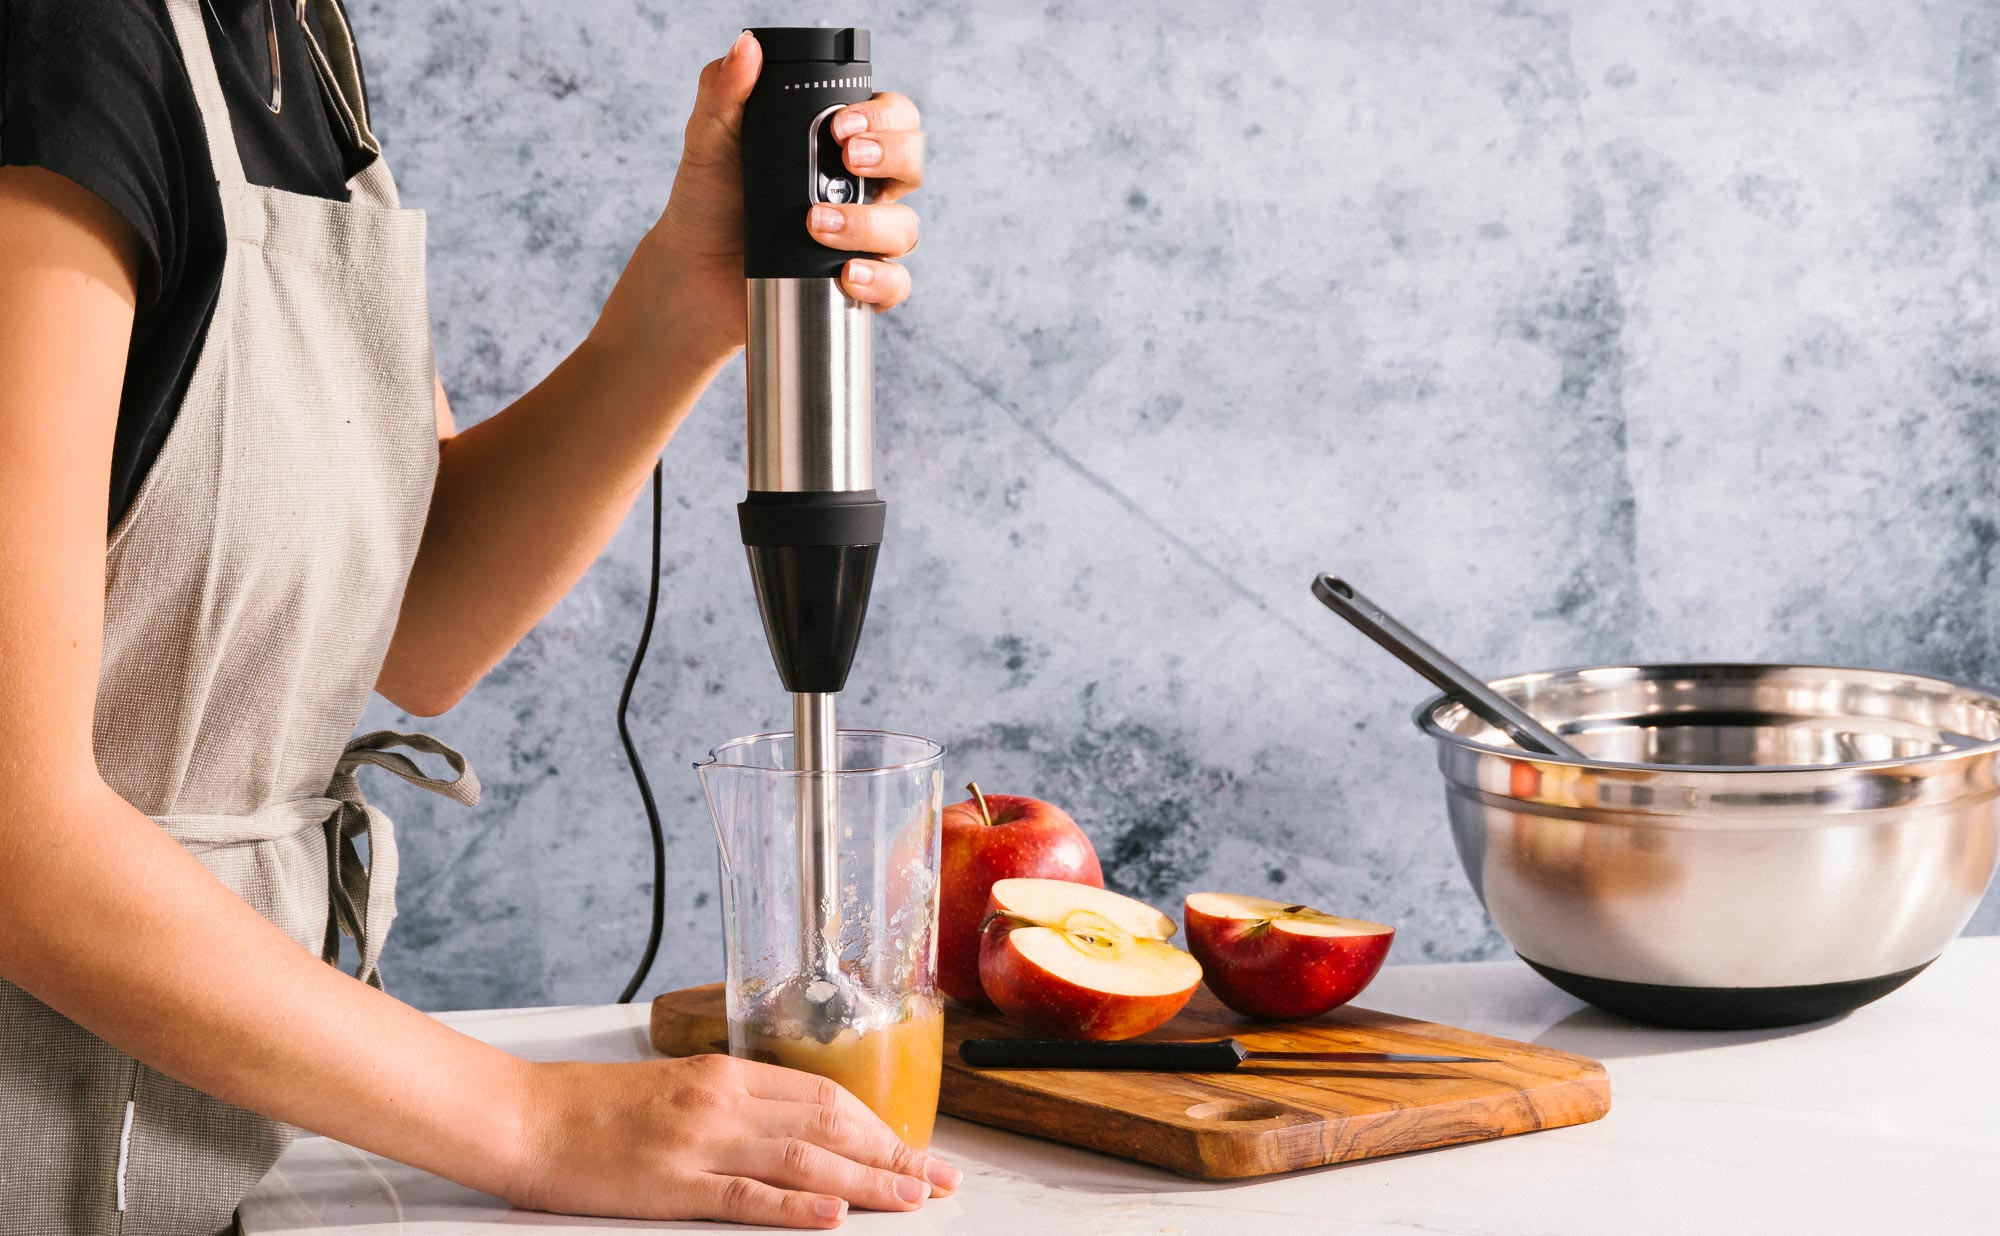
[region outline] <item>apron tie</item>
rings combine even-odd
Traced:
[[[171,837],[198,854],[209,848],[280,840],[311,827],[325,832],[329,905],[321,957],[330,964],[338,964],[340,935],[354,938],[359,958],[354,977],[380,989],[379,957],[395,914],[394,893],[399,863],[392,821],[364,798],[355,774],[363,764],[382,768],[417,786],[472,807],[480,797],[479,781],[461,754],[429,735],[382,730],[359,736],[345,746],[324,795],[279,801],[248,815],[174,814],[154,818]],[[440,756],[453,772],[451,779],[432,778],[398,748]],[[356,840],[366,837],[370,856],[364,864]]]
[[[384,768],[410,783],[468,806],[476,805],[481,794],[478,779],[461,754],[429,735],[380,730],[350,740],[337,764],[326,796],[338,802],[338,810],[326,820],[330,906],[323,958],[329,964],[338,964],[340,933],[355,939],[358,956],[355,977],[381,989],[379,959],[395,914],[394,892],[399,865],[392,823],[385,814],[365,800],[354,773],[364,764]],[[455,776],[449,780],[430,777],[409,757],[392,750],[395,746],[443,757]],[[366,836],[370,855],[364,865],[354,839]]]

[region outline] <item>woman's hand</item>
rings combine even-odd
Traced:
[[[801,1228],[837,1227],[850,1206],[883,1211],[915,1210],[927,1196],[952,1192],[960,1176],[953,1167],[908,1147],[858,1099],[827,1079],[772,1065],[711,1055],[627,1064],[529,1064],[527,1161],[506,1200],[525,1208],[580,1214],[650,1219],[710,1219]]]
[[[642,242],[613,291],[593,337],[639,345],[642,355],[669,333],[719,358],[742,346],[744,323],[740,130],[743,106],[762,68],[762,51],[746,30],[723,57],[703,68],[671,197],[664,214]],[[915,248],[920,230],[917,215],[899,200],[922,184],[923,140],[917,107],[901,94],[881,93],[838,112],[831,124],[849,170],[872,181],[869,204],[801,207],[803,226],[824,246],[869,255],[848,260],[841,273],[842,288],[853,298],[885,309],[901,303],[911,291],[908,271],[894,260]]]

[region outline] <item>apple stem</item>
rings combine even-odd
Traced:
[[[976,782],[970,782],[967,787],[976,802],[985,826],[991,827],[995,824],[987,802]]]

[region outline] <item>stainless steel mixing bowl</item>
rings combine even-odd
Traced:
[[[1590,756],[1575,762],[1531,753],[1442,695],[1418,708],[1415,722],[1436,741],[1458,856],[1497,927],[1522,958],[1564,989],[1613,1013],[1652,1023],[1719,1028],[1794,1024],[1844,1012],[1888,993],[1927,966],[1968,922],[1995,870],[2000,808],[2000,698],[1958,683],[1901,673],[1797,665],[1683,664],[1586,668],[1522,674],[1490,684]]]

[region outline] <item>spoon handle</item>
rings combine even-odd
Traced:
[[[1311,590],[1326,606],[1484,720],[1506,732],[1523,749],[1580,761],[1589,758],[1511,701],[1502,696],[1395,619],[1345,581],[1326,573],[1316,577]]]

